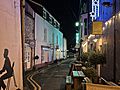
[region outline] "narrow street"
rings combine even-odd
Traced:
[[[30,73],[32,77],[33,80],[35,81],[34,84],[29,81],[27,81],[29,87],[27,87],[31,90],[33,90],[33,86],[35,90],[35,87],[39,88],[36,90],[39,90],[40,88],[38,86],[42,87],[41,88],[41,89],[42,90],[65,90],[65,79],[66,75],[68,75],[71,63],[75,61],[75,60],[74,58],[70,58],[66,60],[63,60],[63,61],[56,63],[58,64],[53,64],[49,65],[46,67],[40,70],[36,71],[32,73]],[[26,76],[29,77],[29,75]],[[37,82],[37,85],[36,84]]]

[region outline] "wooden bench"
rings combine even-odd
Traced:
[[[66,76],[66,90],[72,90],[72,87],[73,81],[71,76]]]

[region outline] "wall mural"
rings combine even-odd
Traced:
[[[9,54],[9,50],[8,49],[4,49],[4,53],[3,56],[4,56],[4,65],[3,65],[3,68],[0,70],[0,74],[3,74],[3,75],[0,77],[0,90],[1,90],[1,87],[4,90],[6,89],[6,90],[9,90],[10,82],[12,76],[14,81],[14,84],[17,87],[17,85],[16,85],[16,80],[15,81],[14,70],[13,70],[13,67],[14,67],[14,61],[11,67],[11,62],[10,59],[9,59],[8,54]],[[8,81],[7,81],[7,85],[5,85],[4,80],[8,79]],[[5,73],[4,72],[5,72]],[[3,73],[4,73],[4,74]]]

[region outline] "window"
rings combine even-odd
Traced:
[[[30,62],[30,52],[28,52],[28,62]]]
[[[58,44],[58,36],[57,34],[56,41],[57,46]]]
[[[52,35],[52,44],[54,44],[54,32]]]
[[[84,31],[85,29],[84,34],[85,35],[87,35],[87,19],[84,19]]]
[[[56,21],[54,21],[54,27],[56,27]]]
[[[56,28],[58,28],[58,23],[56,21]]]
[[[46,13],[46,19],[49,23],[50,20],[49,17],[49,13]]]
[[[54,19],[52,17],[52,24],[54,27]]]
[[[53,17],[49,16],[49,21],[52,25],[52,18]]]
[[[44,41],[47,42],[47,29],[45,27],[44,32]]]
[[[46,18],[46,13],[43,9],[43,18],[47,19]]]

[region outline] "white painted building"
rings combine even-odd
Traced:
[[[62,32],[61,32],[57,29],[55,29],[54,32],[54,37],[55,35],[54,40],[54,49],[55,47],[54,54],[54,60],[64,59],[63,58],[63,51],[62,53],[63,49],[63,36]]]
[[[39,57],[39,59],[37,60],[35,60],[35,64],[37,65],[48,62],[51,62],[55,60],[63,59],[63,33],[59,31],[59,26],[60,26],[56,19],[54,19],[54,17],[44,8],[42,9],[44,10],[43,13],[44,11],[43,17],[36,13],[35,14],[35,36],[36,44],[35,51],[35,55],[38,55]],[[46,14],[50,14],[49,15],[50,20],[49,21],[47,20],[48,16],[47,18]]]
[[[63,48],[64,46],[63,53],[63,58],[66,59],[67,57],[67,42],[66,38],[63,39],[64,44],[62,45],[64,45]]]

